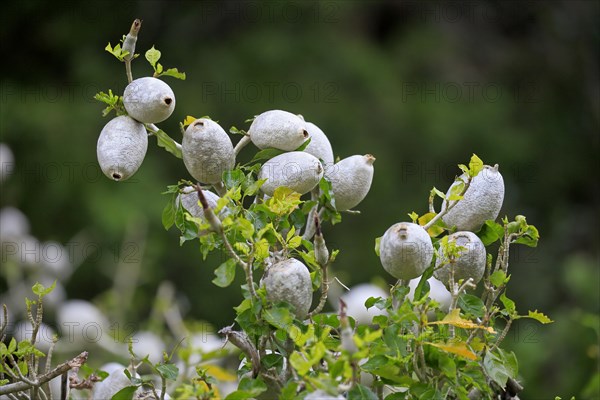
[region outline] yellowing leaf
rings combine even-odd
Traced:
[[[443,350],[450,353],[456,354],[471,360],[477,360],[477,355],[470,350],[464,342],[435,343],[425,342],[425,343]]]
[[[237,381],[237,376],[218,366],[209,364],[202,367],[206,370],[207,374],[215,378],[219,381],[225,381],[230,382]]]
[[[267,200],[266,205],[270,211],[280,216],[289,214],[297,208],[302,202],[300,199],[301,195],[289,188],[285,187],[278,187],[271,198]]]
[[[429,325],[437,324],[444,325],[450,325],[461,328],[466,329],[483,329],[491,333],[496,333],[492,327],[486,327],[482,325],[477,324],[467,319],[460,317],[460,309],[453,309],[443,320],[439,321],[429,322]]]
[[[419,225],[423,226],[433,219],[433,218],[438,214],[429,212],[419,217],[418,220]],[[428,230],[428,234],[432,237],[436,237],[445,231],[444,230],[441,226],[440,226],[436,224],[433,224]]]
[[[197,118],[188,115],[184,120],[183,125],[185,127],[186,127],[192,124]]]
[[[479,172],[483,170],[483,165],[484,167],[483,161],[475,154],[473,154],[469,163],[469,168],[470,172],[469,174],[471,177],[475,177]]]

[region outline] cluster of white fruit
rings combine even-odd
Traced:
[[[448,246],[438,248],[434,277],[451,289],[451,283],[470,279],[474,285],[482,279],[486,264],[486,252],[485,247],[479,237],[473,233],[479,231],[486,220],[495,220],[500,212],[504,196],[504,183],[497,166],[486,166],[475,176],[471,179],[461,199],[453,202],[443,201],[441,218],[448,228],[458,230],[447,237]],[[430,266],[434,255],[434,247],[429,233],[420,225],[407,222],[393,224],[385,233],[380,241],[380,259],[385,270],[396,278],[406,281],[417,278]],[[467,175],[463,174],[455,181],[446,194],[446,198],[450,198],[453,188],[462,182],[467,182]],[[446,254],[453,245],[458,254]]]
[[[276,149],[284,152],[264,162],[258,174],[258,179],[265,180],[260,189],[265,196],[272,196],[278,187],[286,187],[302,195],[318,189],[319,183],[324,176],[330,182],[337,211],[346,211],[356,206],[366,197],[372,182],[374,157],[370,155],[354,155],[335,163],[332,147],[325,133],[315,124],[305,121],[303,117],[283,110],[269,110],[255,117],[246,135],[236,147],[240,148],[250,141],[260,149]],[[148,142],[145,124],[152,124],[163,121],[172,114],[175,104],[175,96],[167,84],[155,78],[140,78],[130,83],[125,90],[123,103],[128,115],[119,116],[108,122],[101,132],[97,148],[98,159],[102,170],[109,178],[119,181],[129,178],[138,170],[145,156]],[[184,132],[181,149],[184,165],[191,176],[200,183],[218,187],[222,182],[223,173],[234,169],[237,152],[229,136],[217,122],[207,118],[199,118],[190,123]],[[312,287],[308,268],[301,262],[294,259],[274,260],[262,280],[271,301],[286,301],[293,306],[298,317],[302,318],[308,313],[312,298]],[[182,205],[193,217],[204,218],[204,210],[198,202],[198,193],[191,187],[187,187],[179,196]],[[214,208],[220,196],[205,189],[203,194],[209,207]],[[311,140],[302,151],[298,151],[307,140]],[[225,207],[219,216],[223,217],[228,213]],[[152,125],[148,130],[156,131]]]

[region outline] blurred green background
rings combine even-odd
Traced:
[[[128,30],[133,18],[144,19],[136,50],[142,53],[153,45],[163,52],[161,63],[187,72],[187,81],[165,78],[176,94],[177,104],[173,117],[159,126],[180,141],[179,123],[187,115],[212,117],[224,127],[248,128],[246,119],[270,108],[298,112],[321,127],[329,137],[337,157],[369,153],[376,155],[375,177],[370,194],[359,207],[361,215],[345,216],[342,225],[324,228],[328,243],[342,251],[334,267],[338,277],[348,285],[379,279],[392,283],[373,251],[374,240],[392,224],[406,219],[409,212],[425,213],[432,185],[444,191],[473,152],[490,164],[499,163],[507,186],[502,216],[522,214],[540,230],[541,240],[537,249],[519,248],[512,254],[510,295],[523,313],[538,308],[557,322],[542,327],[533,322],[518,324],[506,343],[517,352],[526,389],[522,398],[548,399],[556,395],[595,399],[599,392],[600,273],[598,264],[600,83],[599,79],[600,7],[598,1],[490,2],[348,1],[188,1],[10,2],[3,5],[0,28],[3,62],[0,107],[0,142],[10,145],[16,160],[15,173],[2,184],[0,206],[15,206],[28,216],[34,237],[68,244],[80,265],[66,285],[67,297],[87,299],[119,307],[121,320],[141,325],[149,316],[159,282],[172,281],[188,318],[208,321],[218,327],[230,324],[240,297],[237,288],[219,289],[211,283],[219,256],[202,261],[196,243],[179,248],[177,232],[163,230],[160,216],[167,199],[159,194],[170,184],[189,177],[182,163],[156,146],[154,137],[141,170],[129,181],[117,184],[103,177],[96,163],[96,139],[106,121],[101,115],[102,106],[91,98],[99,90],[121,92],[126,84],[124,66],[103,49],[109,41],[114,45]],[[132,261],[142,265],[130,305],[106,296],[118,267]],[[152,74],[143,56],[133,63],[134,78]],[[9,290],[7,281],[0,279],[0,294]],[[253,149],[246,148],[241,157],[249,157]]]

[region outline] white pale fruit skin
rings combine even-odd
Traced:
[[[295,259],[287,259],[269,266],[262,280],[262,285],[264,285],[267,295],[267,299],[273,302],[277,302],[284,301],[293,306],[295,315],[300,319],[304,318],[309,311],[312,303],[312,285],[309,271],[303,263]]]
[[[431,239],[428,233],[420,226],[413,223],[402,222],[392,225],[385,233],[380,242],[380,259],[385,270],[397,279],[409,280],[420,276],[429,266],[432,260],[434,251]]]
[[[65,332],[69,332],[69,341],[87,345],[98,342],[101,339],[106,337],[106,333],[109,328],[109,324],[108,320],[100,310],[93,304],[84,300],[70,300],[63,303],[58,309],[57,316],[58,329]]]
[[[434,272],[434,276],[448,287],[450,283],[451,270],[454,269],[454,282],[458,283],[461,279],[465,280],[472,278],[475,284],[481,281],[484,274],[486,263],[486,250],[484,245],[478,236],[471,232],[467,231],[459,231],[448,236],[448,243],[453,242],[458,246],[465,248],[459,251],[459,256],[451,264],[448,259],[442,248],[439,256],[436,261],[436,269]]]
[[[262,185],[261,190],[269,196],[273,196],[276,189],[283,186],[287,187],[298,193],[303,194],[307,193],[317,186],[324,173],[323,167],[318,159],[312,155],[304,152],[297,151],[293,151],[276,156],[263,164],[259,173],[258,179],[266,179],[266,182]]]
[[[92,392],[92,398],[97,399],[110,399],[119,391],[126,387],[133,385],[124,373],[125,367],[121,365],[119,368],[115,366],[113,371],[101,382],[95,383]]]
[[[125,89],[123,97],[123,103],[127,112],[130,116],[138,121],[145,123],[158,123],[164,121],[173,113],[175,106],[175,97],[173,91],[166,83],[159,79],[152,77],[144,77],[132,81]]]
[[[341,395],[335,396],[333,396],[322,390],[317,390],[311,393],[310,393],[304,397],[304,400],[335,400],[344,399],[346,398]]]
[[[0,143],[0,182],[6,180],[12,173],[14,169],[14,158],[13,154],[11,150],[8,146],[3,143]]]
[[[480,230],[486,220],[495,220],[499,213],[503,203],[505,188],[503,178],[499,171],[497,165],[493,167],[485,165],[481,172],[472,179],[468,189],[461,200],[442,217],[443,222],[450,228],[455,227],[459,231],[467,231],[476,232]],[[460,177],[465,183],[468,177],[464,174]],[[448,189],[447,197],[451,190],[457,183],[456,182]],[[443,210],[446,206],[446,200],[442,205]]]
[[[309,134],[310,142],[304,151],[314,156],[318,159],[322,161],[324,168],[327,169],[334,165],[334,154],[329,140],[323,131],[316,125],[310,122],[306,122],[306,127]]]
[[[440,304],[439,308],[443,311],[447,313],[449,309],[451,302],[452,297],[451,294],[443,283],[434,277],[430,277],[427,281],[430,287],[429,297],[433,300]],[[415,291],[422,277],[416,277],[418,278],[411,279],[409,283],[410,293],[409,291],[408,298],[413,301]],[[435,315],[432,312],[431,316]]]
[[[0,209],[0,241],[5,241],[10,238],[15,238],[24,236],[28,234],[30,229],[30,225],[27,217],[18,209],[11,206]]]
[[[214,184],[221,181],[223,172],[230,170],[235,166],[235,156],[231,140],[227,134],[219,124],[209,119],[202,118],[196,120],[189,125],[185,132],[182,143],[182,155],[184,163],[189,173],[198,181],[203,183]]]
[[[385,311],[376,307],[366,308],[365,301],[371,297],[376,297],[387,298],[388,294],[381,287],[368,283],[364,283],[351,287],[349,291],[340,296],[346,305],[347,307],[346,314],[354,318],[357,324],[362,325],[371,324],[373,316],[384,315]]]
[[[53,343],[53,338],[56,333],[50,326],[42,322],[39,327],[36,336],[36,340],[35,347],[45,353],[49,351]],[[31,341],[33,331],[33,327],[29,321],[25,322],[21,321],[16,324],[13,330],[13,337],[19,342],[23,340],[27,340]]]
[[[180,200],[182,205],[193,217],[199,218],[203,218],[204,214],[204,211],[202,207],[199,203],[198,195],[195,189],[190,186],[188,186],[183,189],[185,194],[179,194],[176,200],[178,204]],[[219,196],[212,192],[207,190],[203,190],[203,193],[209,207],[213,209],[217,206],[217,203],[220,198]]]
[[[309,136],[304,120],[299,116],[283,110],[269,110],[257,116],[252,123],[248,131],[250,138],[254,145],[261,149],[274,148],[286,151],[292,151],[298,148]]]
[[[150,361],[154,364],[163,360],[163,352],[165,351],[166,347],[164,343],[159,336],[152,332],[148,331],[142,331],[134,334],[133,339],[132,348],[135,355],[140,359],[142,359],[147,356]]]
[[[351,209],[359,204],[365,198],[369,191],[372,183],[374,171],[373,164],[376,158],[368,154],[366,155],[356,155],[345,158],[326,170],[325,175],[327,179],[331,182],[335,200],[335,206],[338,211],[343,211]]]
[[[119,116],[114,118],[105,125],[100,134],[97,144],[97,158],[102,171],[107,177],[116,181],[122,181],[131,177],[140,167],[144,159],[147,150],[148,142],[148,136],[143,125],[128,116]]]

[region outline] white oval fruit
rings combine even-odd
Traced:
[[[120,367],[114,366],[114,369],[103,381],[95,383],[92,392],[92,398],[97,399],[110,399],[118,392],[126,387],[134,385],[123,371],[127,368],[121,365]]]
[[[447,226],[451,228],[455,226],[458,231],[466,231],[477,232],[482,226],[486,220],[495,220],[499,213],[503,202],[505,189],[503,178],[498,169],[498,165],[492,167],[486,165],[471,181],[469,187],[461,200],[444,215],[442,219]],[[448,191],[447,196],[449,196],[451,189],[459,183],[455,181]],[[467,176],[463,173],[459,178],[466,182]],[[446,208],[446,201],[443,201],[442,209]]]
[[[143,123],[158,123],[167,119],[173,113],[175,106],[175,97],[173,91],[166,83],[159,79],[152,77],[144,77],[132,81],[125,89],[123,97],[123,103],[128,114],[133,118]]]
[[[251,140],[259,149],[274,148],[286,151],[292,151],[298,148],[309,136],[304,120],[299,116],[286,111],[278,110],[270,110],[256,116],[248,131]]]
[[[296,151],[282,154],[274,157],[262,165],[258,178],[261,179],[267,179],[260,189],[269,196],[273,196],[274,191],[279,187],[283,186],[287,187],[300,194],[304,194],[310,191],[317,186],[323,175],[323,168],[319,160],[312,155],[304,152]]]
[[[97,158],[102,171],[107,177],[116,181],[122,181],[127,179],[133,175],[140,167],[144,159],[147,150],[148,142],[148,137],[144,125],[127,116],[119,116],[114,118],[106,124],[102,130],[97,143]]]
[[[438,280],[434,277],[430,277],[427,281],[430,287],[429,296],[431,299],[439,303],[439,307],[443,312],[448,312],[452,297],[451,294],[442,282]],[[409,285],[410,291],[407,297],[411,300],[415,299],[414,298],[414,293],[418,284],[419,284],[421,277],[418,277],[410,280]]]
[[[306,316],[312,303],[312,285],[309,271],[303,263],[295,259],[285,259],[268,267],[262,280],[262,284],[265,288],[268,300],[272,302],[277,302],[284,301],[292,305],[296,316],[300,319]]]
[[[234,167],[235,161],[235,156],[232,143],[229,137],[220,125],[214,121],[206,118],[202,118],[196,120],[189,125],[185,132],[182,143],[182,154],[184,163],[189,173],[199,182],[213,184],[221,181],[223,172],[230,170]]]
[[[331,183],[334,196],[336,209],[339,211],[349,210],[359,204],[367,195],[370,189],[374,172],[373,164],[375,159],[372,155],[368,154],[363,156],[356,155],[345,158],[326,170],[325,175]]]
[[[13,154],[11,150],[8,146],[3,143],[0,143],[0,182],[1,182],[8,178],[12,173],[14,169],[14,158]]]
[[[70,344],[75,343],[81,345],[88,345],[91,343],[97,343],[101,340],[106,338],[106,333],[109,328],[109,324],[108,320],[100,310],[90,302],[82,300],[70,300],[63,303],[59,308],[57,314],[58,331],[69,332],[68,340]]]
[[[202,218],[204,215],[204,211],[202,207],[199,203],[199,198],[197,192],[192,186],[188,186],[183,189],[185,193],[183,194],[179,194],[176,200],[177,205],[181,201],[182,206],[194,217],[198,218]],[[214,193],[207,190],[203,190],[204,196],[210,208],[215,208],[220,197]],[[226,209],[224,208],[222,212]]]
[[[397,279],[409,280],[420,276],[430,266],[433,256],[433,247],[431,239],[428,233],[419,225],[412,223],[401,222],[393,225],[385,232],[380,242],[380,259],[385,270]]]
[[[306,122],[306,128],[309,134],[310,142],[304,151],[314,156],[321,161],[326,169],[334,164],[334,156],[331,144],[324,132],[316,125],[310,122]]]
[[[30,225],[27,217],[18,209],[14,207],[5,207],[0,210],[0,241],[5,241],[10,238],[15,238],[24,236],[28,234],[30,229]]]
[[[384,315],[385,311],[376,307],[366,308],[365,301],[371,297],[376,297],[387,298],[388,294],[381,287],[368,283],[367,283],[354,286],[347,292],[342,295],[341,298],[345,303],[347,307],[346,314],[354,318],[358,325],[372,324],[372,317],[379,315]]]
[[[454,282],[458,283],[461,279],[465,280],[471,278],[475,284],[481,280],[484,274],[486,263],[486,250],[484,245],[478,236],[471,232],[467,231],[459,231],[448,236],[448,244],[452,243],[462,248],[458,250],[458,257],[451,262],[443,248],[440,250],[440,254],[436,261],[436,269],[433,275],[447,286],[449,286],[452,269],[454,272]]]
[[[148,331],[141,331],[134,334],[132,340],[132,349],[134,354],[140,359],[142,359],[147,356],[151,363],[155,364],[163,360],[163,352],[165,351],[166,347],[162,339],[152,332]]]

